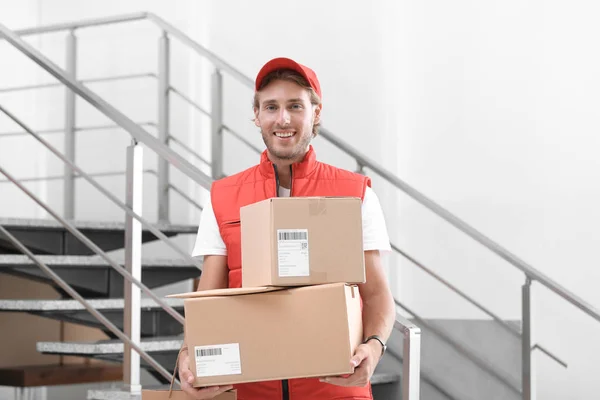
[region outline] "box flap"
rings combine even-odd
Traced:
[[[264,286],[258,287],[234,288],[219,289],[207,290],[192,292],[168,295],[165,297],[170,298],[190,298],[211,297],[230,296],[250,294],[268,292],[286,289],[285,287],[272,286],[268,287]]]

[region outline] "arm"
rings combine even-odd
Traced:
[[[377,334],[385,343],[391,334],[395,320],[395,305],[381,262],[379,250],[365,251],[366,283],[359,285],[359,289],[363,303],[363,326],[364,338]],[[382,354],[382,346],[378,341],[372,340],[358,346],[350,362],[355,368],[355,372],[347,377],[330,377],[322,379],[322,381],[341,386],[365,386],[369,381]]]
[[[226,288],[228,287],[228,277],[227,256],[211,255],[205,255],[203,263],[203,269],[198,286],[197,291]]]
[[[396,312],[393,297],[384,272],[379,251],[365,251],[366,277],[366,283],[359,285],[359,289],[363,300],[363,325],[364,337],[366,338],[372,335],[378,335],[385,343],[389,339],[394,325]],[[381,353],[382,348],[380,343],[376,341],[369,341],[369,345]]]

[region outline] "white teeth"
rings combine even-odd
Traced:
[[[289,137],[293,136],[293,133],[287,133],[279,132],[275,132],[275,135],[278,137],[283,137],[281,138]]]

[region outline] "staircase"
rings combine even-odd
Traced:
[[[128,151],[128,201],[122,203],[74,164],[74,152],[59,152],[0,103],[0,110],[24,130],[23,134],[33,137],[65,162],[71,172],[60,178],[68,189],[76,178],[88,181],[123,210],[126,222],[111,221],[91,222],[74,219],[72,205],[76,204],[73,191],[65,190],[65,207],[61,215],[37,198],[38,204],[55,218],[51,220],[15,218],[0,218],[0,276],[10,275],[53,287],[59,298],[31,299],[32,293],[24,293],[18,298],[0,299],[0,313],[25,314],[99,330],[108,338],[97,341],[37,341],[36,351],[43,354],[88,360],[82,364],[26,365],[0,369],[0,385],[20,388],[124,380],[123,370],[134,371],[125,343],[137,347],[142,357],[139,365],[150,372],[159,388],[168,383],[182,339],[182,302],[161,298],[152,292],[170,285],[197,279],[201,274],[201,264],[189,257],[189,251],[174,247],[170,239],[196,234],[197,226],[169,224],[169,194],[177,194],[198,210],[202,207],[169,179],[169,169],[177,170],[199,186],[209,191],[211,180],[223,176],[223,135],[228,133],[255,151],[260,151],[226,125],[223,117],[224,97],[222,77],[224,73],[251,88],[252,81],[170,24],[152,13],[137,14],[43,27],[14,32],[0,24],[0,36],[71,90],[67,98],[78,95],[128,133],[134,141]],[[369,171],[405,193],[524,273],[522,321],[505,321],[403,250],[393,245],[395,253],[426,273],[486,315],[481,320],[446,320],[425,318],[398,299],[398,318],[386,354],[375,372],[372,382],[375,399],[433,400],[532,399],[531,376],[534,372],[530,355],[536,348],[562,365],[566,363],[531,339],[530,288],[532,281],[542,284],[598,321],[600,314],[586,303],[465,223],[323,128],[321,137],[356,160],[358,172]],[[157,79],[159,90],[159,113],[157,122],[135,123],[74,78],[72,53],[64,71],[22,40],[22,36],[61,31],[68,32],[68,47],[72,52],[78,43],[74,29],[103,26],[143,20],[156,25],[163,32],[159,42],[159,71],[143,75]],[[169,132],[169,95],[182,96],[169,80],[169,43],[173,38],[214,65],[211,113],[184,97],[194,109],[212,117],[212,164],[206,161]],[[144,172],[137,163],[136,149],[141,145],[159,156],[154,174],[158,182],[158,223],[151,223],[142,218],[138,203]],[[132,310],[135,286],[146,295],[139,300],[139,341],[123,333],[131,329],[132,317],[124,310]],[[167,244],[178,256],[163,258],[141,258],[141,247],[159,242]],[[89,390],[88,399],[130,398],[129,392],[119,389]],[[73,148],[77,122],[73,110],[66,112],[65,148]],[[3,168],[0,161],[0,174],[7,177],[5,184],[13,184],[33,198],[33,194]],[[184,158],[170,146],[177,142],[190,158]],[[158,127],[156,136],[146,132],[145,125]],[[211,168],[212,178],[200,171],[208,164]]]

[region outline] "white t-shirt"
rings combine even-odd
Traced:
[[[382,209],[378,198],[375,192],[369,187],[367,187],[362,205],[363,250],[378,250],[382,252],[387,252],[391,251],[389,238]],[[194,248],[192,254],[193,257],[200,257],[206,255],[227,255],[225,243],[223,242],[212,206],[210,199],[206,204],[201,215],[198,232]],[[289,189],[280,187],[279,194],[280,197],[288,197],[290,193]]]

